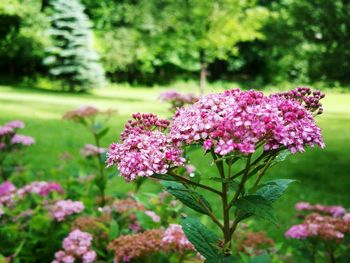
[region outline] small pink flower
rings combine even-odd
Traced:
[[[11,142],[13,144],[20,144],[25,146],[29,146],[35,143],[34,137],[33,139],[32,137],[23,135],[16,134],[12,137]]]
[[[147,210],[149,211],[145,211],[145,214],[149,216],[153,221],[154,222],[158,223],[159,221],[160,223],[160,216],[158,216],[155,212],[151,211]]]
[[[66,200],[58,200],[53,206],[49,207],[50,213],[53,219],[59,221],[59,222],[64,220],[67,216],[78,213],[82,212],[84,210],[84,206],[82,202],[78,201]]]
[[[23,121],[18,120],[14,120],[14,121],[9,122],[4,125],[5,126],[15,129],[20,129],[25,127],[25,125]]]

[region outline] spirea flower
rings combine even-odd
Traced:
[[[10,127],[6,126],[0,126],[0,136],[5,136],[14,132],[14,129]]]
[[[53,182],[39,181],[35,181],[21,188],[17,191],[19,197],[23,197],[26,194],[36,194],[42,196],[47,196],[52,192],[54,192],[63,193],[63,189],[60,184]]]
[[[109,243],[108,249],[113,251],[115,256],[115,262],[118,263],[127,262],[135,258],[141,257],[150,254],[156,253],[162,250],[162,244],[163,231],[159,229],[155,230],[149,230],[142,233],[129,235],[125,235],[118,238]]]
[[[133,114],[134,121],[129,121],[121,135],[122,143],[113,143],[110,147],[107,160],[108,166],[117,165],[121,175],[128,181],[135,180],[137,176],[150,176],[154,174],[165,174],[171,165],[178,166],[183,164],[184,160],[181,156],[182,152],[179,148],[169,143],[166,134],[162,132],[170,122],[158,119],[154,114]]]
[[[66,200],[59,200],[53,205],[49,207],[49,210],[52,218],[57,221],[62,221],[66,219],[66,217],[70,216],[70,215],[82,212],[84,210],[84,206],[82,202],[78,201]]]
[[[199,97],[194,94],[190,93],[186,94],[182,94],[174,90],[169,90],[164,92],[163,92],[159,95],[159,99],[163,102],[167,102],[171,104],[170,110],[172,111],[176,111],[176,109],[183,106],[187,104],[192,104],[198,101]]]
[[[160,216],[158,215],[153,211],[148,210],[144,212],[146,213],[145,214],[150,217],[153,221],[153,222],[157,223],[160,222]]]
[[[88,118],[93,117],[100,114],[104,114],[111,115],[115,113],[116,111],[117,110],[109,109],[105,111],[101,111],[98,109],[92,106],[82,106],[77,109],[69,111],[64,114],[63,119],[75,121],[80,121],[85,118]]]
[[[245,232],[240,233],[236,235],[237,239],[236,241],[237,245],[237,251],[242,252],[251,256],[255,256],[265,254],[266,252],[270,252],[274,251],[275,247],[275,245],[274,241],[263,232],[247,232],[247,230],[245,230]]]
[[[319,204],[311,205],[310,203],[304,202],[300,202],[295,205],[296,210],[303,211],[310,211],[327,214],[332,216],[335,217],[339,217],[343,216],[346,212],[346,210],[344,207],[338,206],[328,206]]]
[[[0,185],[0,205],[5,205],[3,206],[11,205],[14,203],[14,199],[16,195],[17,188],[10,182],[8,181],[6,181],[1,184]]]
[[[88,157],[97,156],[106,152],[107,150],[108,149],[98,147],[94,145],[90,144],[87,144],[80,150],[80,154],[85,157]]]
[[[23,135],[16,134],[12,137],[11,142],[13,144],[19,144],[25,146],[29,146],[35,143],[34,137],[33,139],[32,137]]]
[[[9,128],[16,129],[20,129],[25,127],[25,125],[23,121],[17,120],[13,120],[15,121],[11,121],[5,124],[4,126],[11,127]]]
[[[225,155],[231,152],[236,151],[243,153],[254,153],[258,144],[264,145],[265,150],[276,149],[282,147],[287,147],[292,153],[303,151],[305,146],[309,145],[312,146],[316,144],[322,147],[324,146],[320,129],[315,123],[312,113],[300,101],[285,96],[281,94],[277,94],[267,97],[262,92],[250,91],[242,91],[238,89],[234,89],[221,93],[208,95],[203,97],[197,102],[187,107],[181,108],[177,111],[173,119],[170,129],[170,137],[173,142],[179,144],[191,144],[195,143],[202,144],[205,150],[213,149],[218,155]]]
[[[83,232],[78,229],[76,229],[69,234],[63,241],[63,249],[55,253],[55,260],[51,263],[58,263],[75,262],[75,260],[80,260],[84,263],[91,263],[95,261],[97,256],[96,252],[92,250],[91,245],[92,247],[92,237],[89,233]]]
[[[324,216],[314,213],[307,216],[302,224],[296,225],[291,227],[284,235],[288,238],[300,239],[313,238],[319,238],[323,240],[331,240],[339,242],[347,235],[350,234],[350,223],[341,217]]]
[[[168,249],[173,250],[179,252],[191,251],[195,251],[195,249],[193,245],[189,242],[182,229],[182,226],[177,224],[170,224],[164,233],[162,240],[162,244],[165,246],[168,246]]]

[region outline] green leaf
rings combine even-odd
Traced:
[[[109,127],[107,127],[101,130],[101,131],[97,133],[97,137],[100,139],[108,133],[109,129]]]
[[[274,160],[274,163],[276,163],[284,161],[291,153],[289,150],[284,150],[282,151],[278,154]]]
[[[181,219],[181,224],[184,232],[189,241],[193,244],[197,251],[204,257],[208,259],[212,259],[220,257],[221,253],[220,249],[218,245],[220,241],[219,237],[202,224],[198,219],[192,218]]]
[[[196,211],[204,214],[208,214],[207,208],[208,209],[212,212],[212,209],[210,203],[201,195],[195,192],[194,190],[185,188],[184,186],[179,183],[173,182],[161,182],[161,184],[165,187],[166,191],[173,195],[174,196],[182,202],[183,204]]]
[[[119,224],[114,220],[112,220],[110,226],[109,235],[109,239],[112,240],[118,237],[120,233]]]
[[[254,194],[259,195],[263,197],[267,200],[271,202],[275,201],[282,196],[288,187],[290,183],[295,182],[295,180],[287,179],[275,179],[277,180],[273,180],[263,183]]]
[[[221,256],[217,257],[211,258],[206,259],[204,263],[232,263],[237,262],[238,258],[235,256]]]
[[[270,201],[259,195],[247,195],[238,199],[236,203],[237,208],[237,212],[240,212],[241,216],[241,220],[253,215],[257,216],[270,221],[274,223],[276,223],[276,218],[274,214],[272,204]]]

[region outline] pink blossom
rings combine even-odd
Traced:
[[[25,127],[25,125],[23,121],[18,120],[14,120],[14,121],[9,122],[4,125],[5,126],[15,129],[20,129]]]
[[[350,223],[350,213],[347,213],[343,216],[343,220],[348,223]]]
[[[328,214],[334,217],[339,217],[343,216],[346,212],[346,209],[340,206],[329,206],[318,204],[312,205],[306,202],[300,202],[296,204],[295,208],[300,211],[314,211],[316,212]]]
[[[95,261],[97,256],[96,252],[91,249],[92,243],[92,237],[89,233],[83,232],[78,229],[76,229],[69,234],[63,241],[63,249],[55,253],[55,259],[52,263],[60,263],[73,262],[80,259],[84,263],[91,263]]]
[[[16,134],[12,137],[11,142],[13,144],[21,144],[25,146],[29,146],[35,143],[34,137],[33,139],[32,137],[23,135]]]
[[[158,216],[155,212],[151,211],[147,210],[149,211],[145,211],[145,214],[150,217],[153,221],[154,222],[158,223],[159,221],[160,223],[160,216]]]
[[[0,126],[0,136],[4,136],[10,134],[14,132],[14,129],[10,127],[6,126]]]
[[[187,144],[198,143],[203,144],[205,150],[209,150],[213,148],[217,154],[224,155],[234,151],[238,151],[244,153],[252,153],[256,150],[256,146],[261,143],[266,151],[282,147],[286,147],[293,153],[303,151],[306,145],[314,146],[316,144],[322,147],[324,146],[322,139],[320,128],[314,122],[313,116],[304,105],[295,99],[287,98],[283,95],[279,94],[267,97],[260,92],[252,91],[242,91],[238,89],[223,92],[223,93],[207,95],[203,97],[197,102],[190,106],[178,110],[174,116],[170,130],[170,137],[174,143],[182,143]]]
[[[302,211],[303,210],[308,210],[312,207],[309,203],[305,202],[298,202],[295,206],[296,210]]]
[[[285,234],[285,235],[287,238],[302,239],[306,239],[309,235],[309,233],[306,225],[301,224],[299,225],[295,225],[290,228]]]
[[[21,197],[22,197],[26,194],[37,194],[41,196],[47,196],[52,192],[64,193],[63,192],[63,188],[58,183],[52,182],[39,181],[35,181],[19,189],[17,193]]]
[[[78,213],[82,212],[84,210],[84,206],[82,202],[78,201],[66,200],[58,200],[53,206],[49,207],[50,213],[53,219],[59,221],[59,222],[64,220],[67,216]]]
[[[14,203],[14,199],[16,194],[16,188],[11,182],[7,181],[6,181],[1,184],[0,185],[0,205],[10,205]]]
[[[80,151],[81,155],[85,157],[97,156],[106,152],[108,150],[104,148],[100,148],[94,145],[90,144],[86,144]]]
[[[193,246],[188,240],[185,235],[182,229],[181,225],[175,224],[170,224],[164,233],[162,240],[163,245],[168,246],[177,251],[195,250]]]
[[[123,142],[119,143],[113,143],[110,147],[107,160],[108,166],[117,165],[121,175],[128,181],[135,180],[137,176],[146,177],[155,174],[165,174],[172,165],[176,166],[183,165],[184,160],[181,156],[182,152],[178,147],[169,144],[167,136],[162,131],[168,126],[168,121],[164,120],[159,120],[155,115],[149,114],[141,115],[137,114],[133,116],[136,121],[129,121],[121,136]]]

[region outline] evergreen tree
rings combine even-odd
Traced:
[[[51,20],[51,27],[49,31],[52,41],[52,45],[48,51],[48,55],[43,62],[49,67],[50,74],[55,77],[64,81],[68,86],[70,91],[83,90],[103,86],[105,80],[104,75],[104,71],[101,65],[98,61],[99,57],[92,45],[92,37],[91,24],[88,17],[84,12],[84,6],[77,0],[51,0],[52,11]]]

